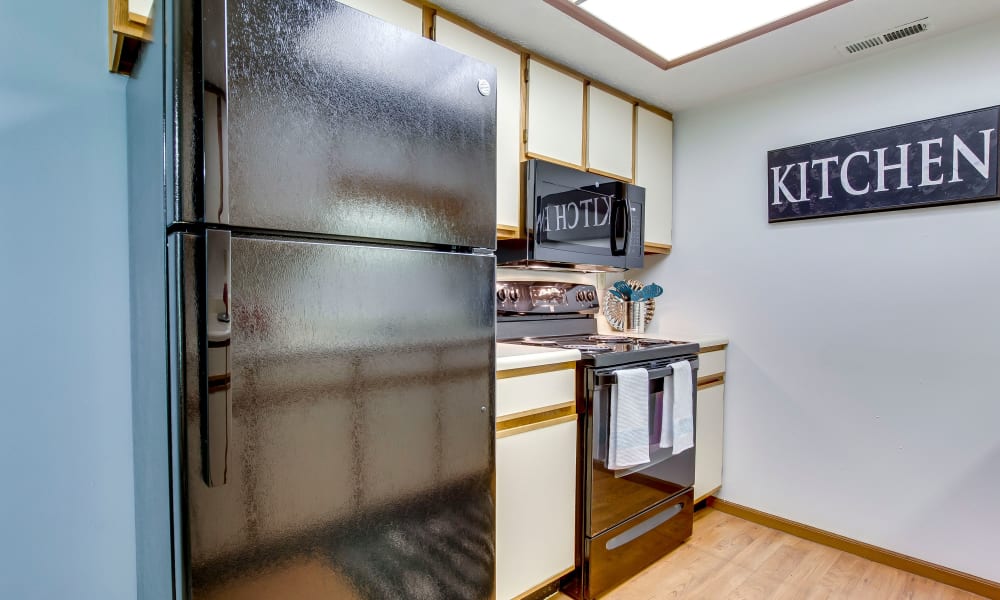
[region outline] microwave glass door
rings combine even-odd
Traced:
[[[628,230],[628,208],[624,196],[624,185],[619,182],[596,182],[591,186],[575,187],[540,179],[536,187],[535,239],[537,244],[548,249],[602,256],[619,256],[625,254]]]

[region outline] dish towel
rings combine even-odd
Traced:
[[[666,382],[661,396],[660,394],[658,409],[660,413],[659,434],[659,448],[669,448],[673,446],[673,437],[674,433],[673,420],[674,393],[672,383]]]
[[[673,455],[678,454],[694,446],[694,417],[693,413],[694,391],[692,382],[691,365],[687,360],[672,363],[673,372],[672,393],[673,398],[672,409],[672,437]]]
[[[619,370],[615,372],[618,383],[611,387],[610,404],[609,442],[607,467],[612,470],[621,469],[649,462],[649,385],[648,373],[644,368]]]

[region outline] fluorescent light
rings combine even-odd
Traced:
[[[819,4],[824,4],[822,0],[585,0],[577,6],[669,61],[677,59]]]

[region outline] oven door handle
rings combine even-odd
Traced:
[[[672,366],[668,366],[657,369],[648,370],[648,376],[650,380],[667,377],[673,375],[673,370]],[[617,384],[617,377],[615,373],[608,373],[610,374],[598,376],[598,384],[602,386]],[[691,365],[694,369],[694,364]]]

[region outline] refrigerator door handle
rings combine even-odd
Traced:
[[[201,387],[201,422],[203,473],[206,484],[210,487],[224,485],[228,478],[230,424],[232,408],[231,367],[232,348],[231,290],[231,235],[229,231],[208,230],[206,234],[205,269],[206,284],[205,293],[204,367],[205,378]]]

